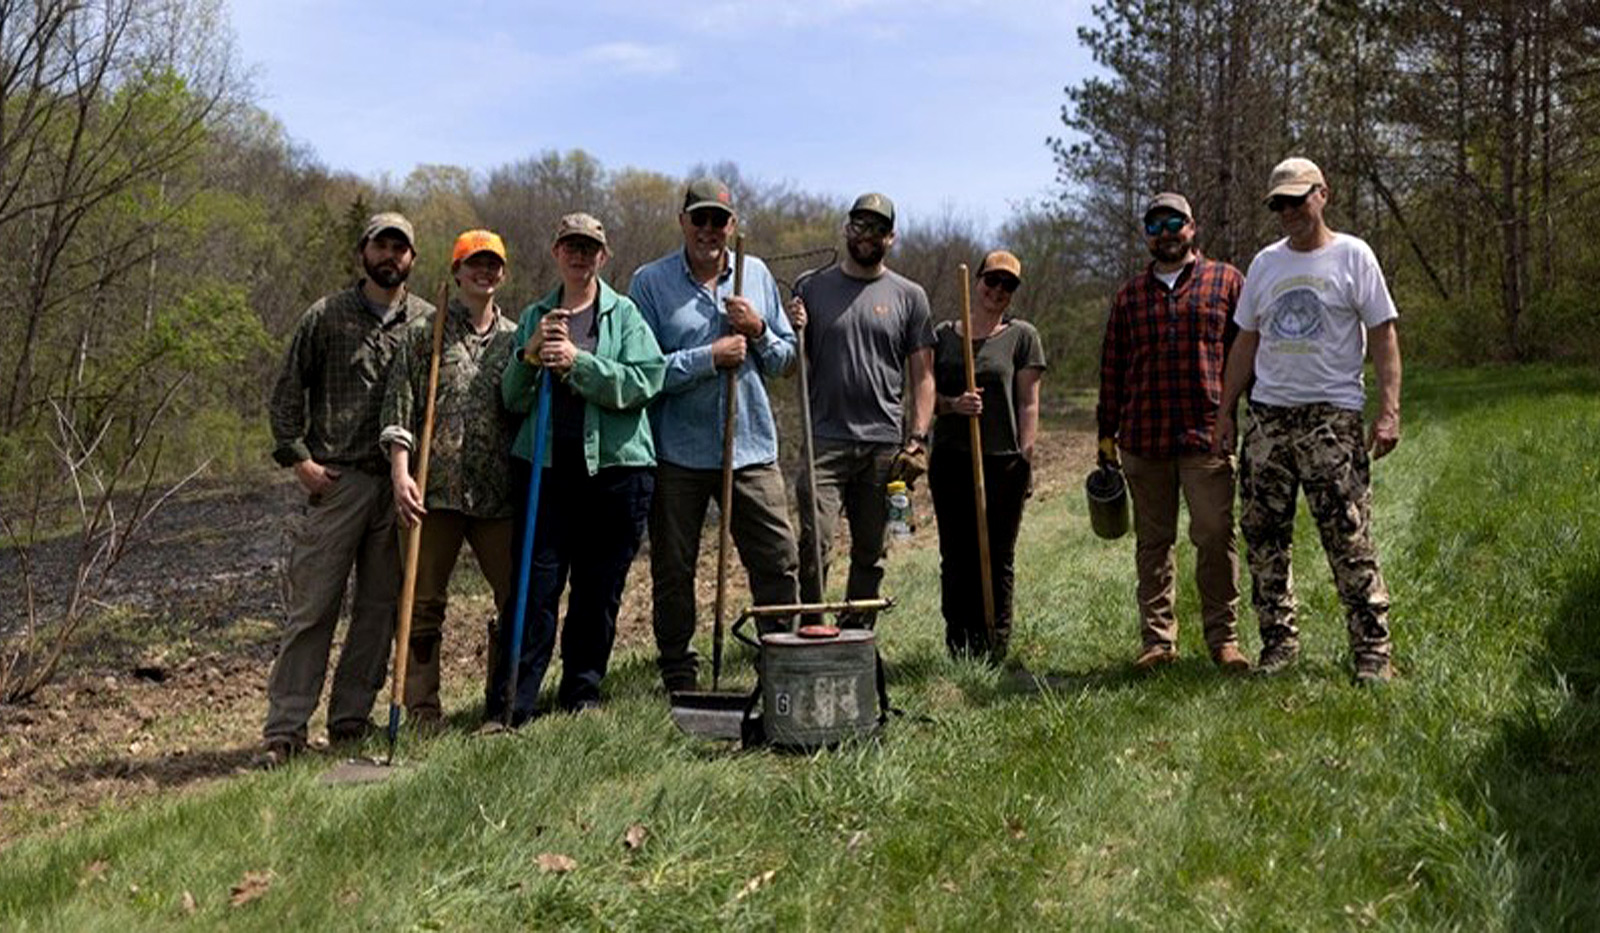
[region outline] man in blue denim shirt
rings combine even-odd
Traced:
[[[700,179],[688,185],[679,219],[685,246],[635,271],[629,293],[653,331],[668,362],[663,389],[650,410],[658,464],[655,496],[649,521],[653,594],[653,625],[663,682],[669,692],[696,689],[698,656],[690,645],[695,627],[695,575],[702,528],[709,501],[720,493],[728,373],[737,378],[731,529],[757,605],[791,604],[798,600],[798,554],[788,515],[785,487],[779,467],[776,428],[762,377],[787,374],[796,360],[796,341],[771,273],[759,259],[745,258],[743,297],[733,296],[733,260],[727,245],[738,225],[729,187],[716,179]]]

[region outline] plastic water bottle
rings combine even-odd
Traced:
[[[912,535],[911,518],[911,506],[906,483],[899,481],[893,481],[887,484],[888,517],[888,531],[893,539],[907,539]]]

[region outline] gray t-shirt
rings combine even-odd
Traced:
[[[1025,321],[1008,318],[1004,329],[974,342],[974,370],[976,386],[983,392],[984,407],[980,417],[982,449],[984,454],[1006,454],[1019,452],[1015,387],[1017,373],[1028,368],[1046,369],[1046,362],[1041,340],[1033,325]],[[935,352],[935,384],[938,395],[958,397],[966,391],[965,341],[954,320],[940,323],[936,331],[938,342]],[[953,413],[939,416],[934,422],[933,441],[935,447],[971,451],[969,417]]]
[[[928,298],[922,286],[890,270],[873,280],[852,279],[837,264],[803,281],[798,291],[807,308],[808,321],[805,333],[814,436],[821,438],[858,442],[900,444],[905,363],[913,352],[936,344]]]

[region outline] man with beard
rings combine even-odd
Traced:
[[[380,412],[389,362],[409,323],[433,312],[433,307],[403,287],[414,260],[412,224],[398,213],[379,213],[369,220],[356,247],[365,274],[354,286],[316,301],[299,321],[269,403],[276,462],[293,470],[308,496],[288,558],[288,620],[268,682],[269,708],[263,738],[270,762],[279,762],[305,749],[308,722],[318,702],[348,577],[355,570],[353,605],[329,700],[328,733],[331,742],[358,740],[374,729],[368,715],[384,680],[396,607],[400,563],[388,463],[380,445]]]
[[[1241,332],[1230,353],[1216,439],[1217,450],[1231,450],[1235,440],[1234,406],[1254,377],[1249,400],[1250,423],[1241,450],[1241,529],[1246,541],[1262,647],[1257,672],[1271,675],[1292,666],[1300,650],[1290,567],[1298,490],[1303,489],[1344,607],[1355,683],[1376,685],[1392,678],[1388,594],[1371,534],[1370,460],[1385,457],[1400,441],[1401,359],[1395,327],[1397,312],[1376,257],[1364,240],[1330,230],[1322,217],[1330,192],[1319,167],[1305,158],[1288,158],[1273,168],[1265,201],[1287,236],[1261,250],[1253,260],[1235,317]],[[1377,416],[1363,436],[1363,359],[1369,351],[1380,388]]]
[[[801,590],[808,603],[822,600],[829,556],[841,508],[850,524],[851,550],[846,596],[851,600],[877,598],[882,578],[888,515],[886,485],[892,478],[913,482],[926,468],[928,435],[934,404],[933,348],[936,342],[927,295],[920,285],[889,269],[884,260],[894,241],[895,208],[888,196],[867,192],[854,201],[844,228],[846,254],[840,263],[804,279],[788,309],[796,327],[808,327],[806,347],[814,441],[816,509],[809,508],[809,483],[801,477]],[[902,398],[908,366],[910,375],[909,433],[902,428]],[[841,619],[846,626],[872,627],[873,616]],[[819,528],[810,527],[810,515],[815,514]],[[815,566],[819,550],[822,567]]]
[[[1231,452],[1213,452],[1224,366],[1236,330],[1231,319],[1245,281],[1234,266],[1204,258],[1195,246],[1196,226],[1186,197],[1169,191],[1149,200],[1142,221],[1152,263],[1120,289],[1113,303],[1104,337],[1098,410],[1100,463],[1122,463],[1132,499],[1135,519],[1137,588],[1142,647],[1133,667],[1147,672],[1177,660],[1177,623],[1174,613],[1174,558],[1180,491],[1190,513],[1189,536],[1196,549],[1195,579],[1200,598],[1204,637],[1211,657],[1223,672],[1236,675],[1250,670],[1237,642],[1238,571],[1233,521],[1234,469]]]
[[[663,387],[650,409],[657,463],[655,491],[649,519],[654,627],[661,676],[668,693],[696,689],[698,656],[690,644],[695,630],[695,570],[708,502],[720,494],[724,439],[726,378],[736,379],[731,533],[749,577],[751,594],[757,605],[793,604],[797,598],[797,559],[783,479],[777,463],[776,427],[762,377],[786,374],[796,360],[795,337],[783,313],[774,278],[760,259],[745,257],[743,296],[733,296],[734,268],[728,245],[738,226],[732,194],[723,182],[706,177],[688,185],[679,217],[684,246],[635,271],[629,292],[667,359]]]

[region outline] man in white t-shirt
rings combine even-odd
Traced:
[[[1254,375],[1240,465],[1241,528],[1246,544],[1263,647],[1256,671],[1271,675],[1292,666],[1300,651],[1290,564],[1297,490],[1304,488],[1346,613],[1357,684],[1384,682],[1393,676],[1388,622],[1389,599],[1371,536],[1370,460],[1386,456],[1400,441],[1401,360],[1395,328],[1396,311],[1374,253],[1362,239],[1330,230],[1322,217],[1330,193],[1320,169],[1309,160],[1290,157],[1272,170],[1266,202],[1288,235],[1260,251],[1250,265],[1234,318],[1241,330],[1229,354],[1214,450],[1232,450],[1237,434],[1234,413],[1238,399]],[[1379,385],[1379,408],[1370,430],[1363,433],[1363,356],[1370,350]]]

